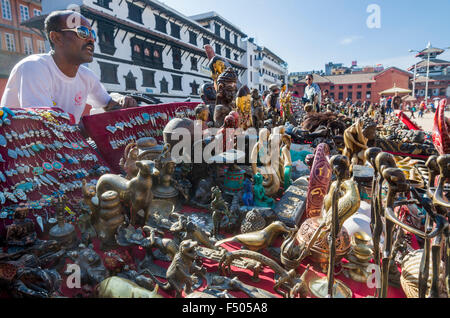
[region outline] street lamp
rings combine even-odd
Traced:
[[[412,93],[412,97],[416,98],[415,97],[416,80],[417,72],[417,63],[415,63],[414,73],[413,88]],[[415,53],[419,53],[421,52],[411,49],[409,51],[410,53],[417,52]]]

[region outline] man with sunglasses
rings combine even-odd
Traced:
[[[50,14],[45,21],[45,29],[52,48],[52,52],[45,54],[36,54],[25,58],[14,67],[11,73],[0,105],[10,107],[47,107],[56,106],[73,115],[78,123],[85,109],[86,104],[90,104],[94,108],[103,108],[107,111],[131,107],[138,107],[137,103],[133,98],[120,95],[110,96],[107,92],[97,76],[88,68],[82,65],[93,61],[96,34],[87,19],[77,12],[71,11],[57,11]]]

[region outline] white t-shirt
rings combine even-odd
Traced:
[[[1,101],[1,106],[13,108],[38,107],[57,107],[74,116],[77,123],[78,123],[85,108],[86,103],[90,104],[94,108],[101,108],[107,106],[111,98],[98,78],[91,70],[84,66],[80,66],[76,76],[72,78],[67,76],[59,69],[51,55],[47,54],[38,54],[29,56],[20,61],[12,70]]]

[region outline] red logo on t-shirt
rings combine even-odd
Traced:
[[[82,104],[82,100],[83,98],[82,93],[81,91],[77,93],[74,100],[75,101],[75,105],[77,106],[81,106]]]

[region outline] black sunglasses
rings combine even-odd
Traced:
[[[68,31],[75,32],[79,38],[85,40],[89,38],[92,35],[94,41],[96,41],[97,37],[95,30],[87,28],[86,26],[78,26],[80,27],[69,29],[63,29],[58,32],[64,32]]]

